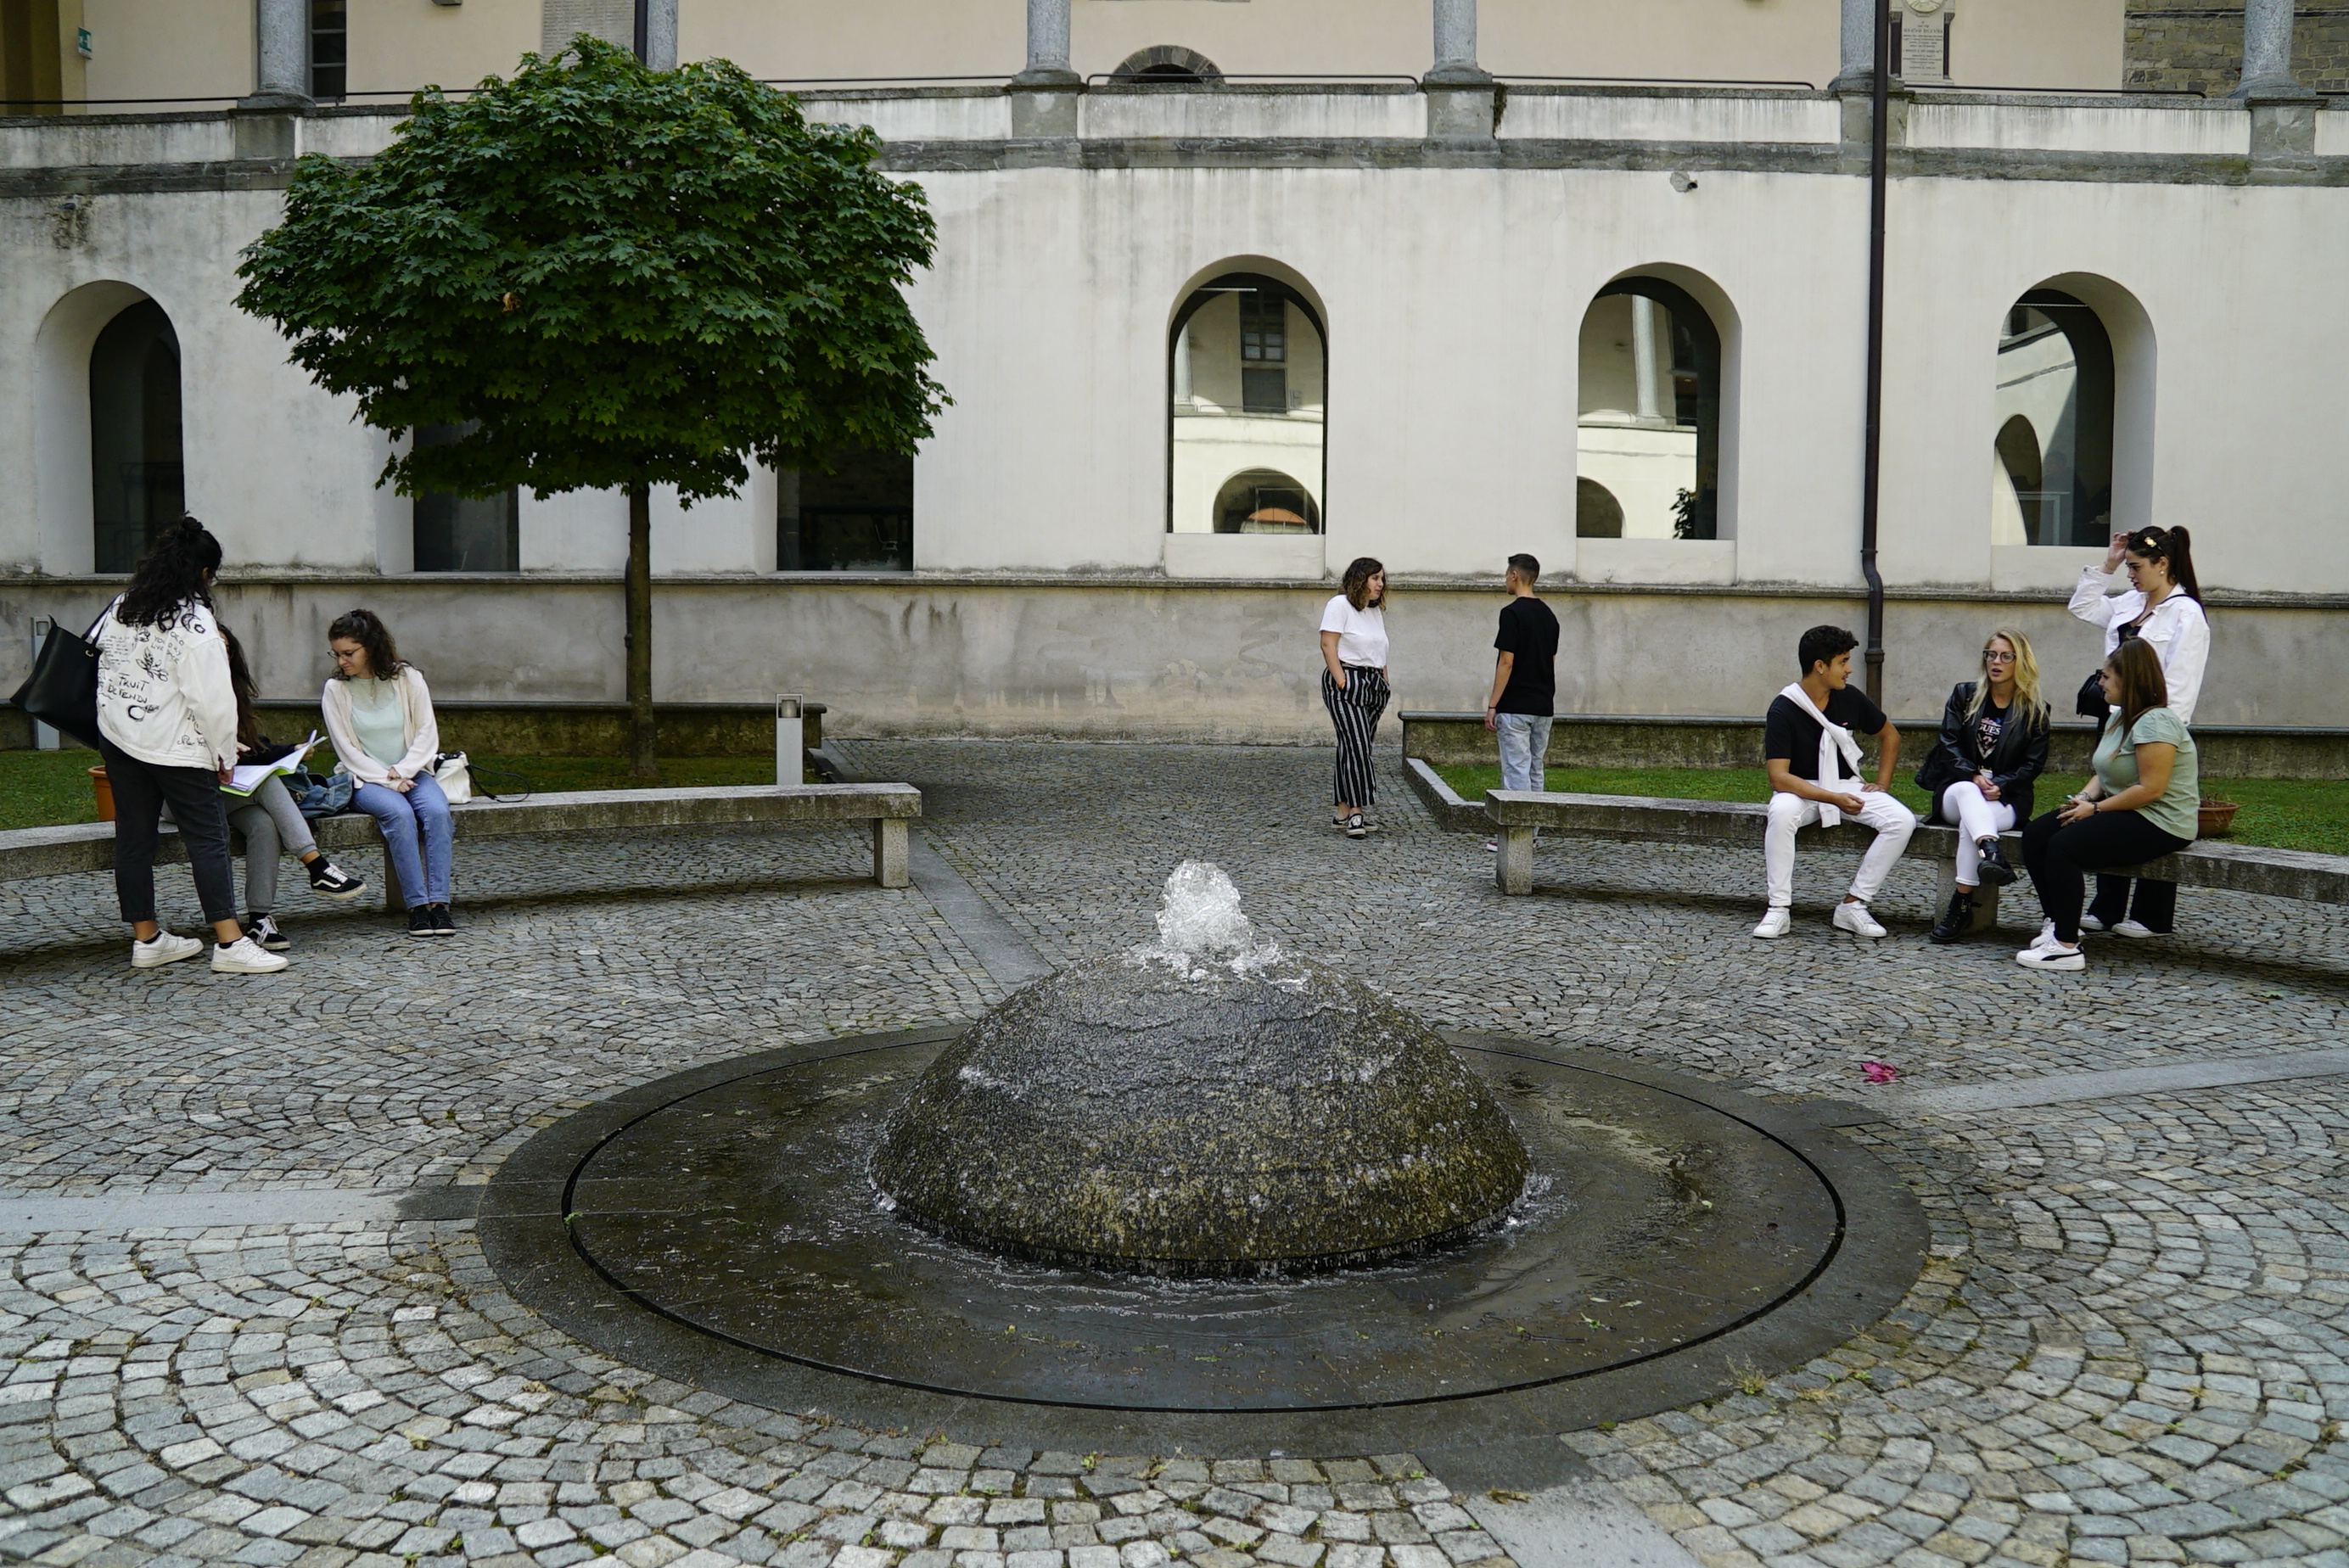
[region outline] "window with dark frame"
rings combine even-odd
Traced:
[[[781,571],[911,572],[915,512],[914,459],[908,455],[864,449],[835,450],[827,469],[783,470],[778,475],[777,563]]]
[[[311,0],[310,21],[310,91],[312,98],[324,101],[343,99],[347,94],[347,0]]]
[[[1287,302],[1280,295],[1253,290],[1238,294],[1243,411],[1253,414],[1287,414],[1288,407],[1287,381]]]
[[[518,490],[512,489],[490,498],[470,498],[432,490],[413,498],[411,516],[414,572],[510,573],[519,571]],[[423,447],[455,443],[470,432],[470,426],[442,425],[422,427],[415,432],[415,444]]]

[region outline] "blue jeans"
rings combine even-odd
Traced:
[[[1503,789],[1521,791],[1537,791],[1546,789],[1546,756],[1554,721],[1551,716],[1536,716],[1504,712],[1495,715]]]
[[[436,779],[428,774],[417,777],[407,793],[376,783],[359,783],[352,801],[377,821],[388,859],[409,908],[450,902],[452,824],[450,807]]]

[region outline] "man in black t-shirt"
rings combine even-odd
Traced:
[[[1799,828],[1850,815],[1876,830],[1876,837],[1832,923],[1837,928],[1870,939],[1888,934],[1867,906],[1918,825],[1916,815],[1889,793],[1899,754],[1899,732],[1872,700],[1848,685],[1857,636],[1843,628],[1818,625],[1803,634],[1797,654],[1804,676],[1775,697],[1764,718],[1764,755],[1772,788],[1764,843],[1768,909],[1752,934],[1764,940],[1784,936],[1789,930],[1795,837]],[[1861,783],[1857,734],[1878,738],[1880,752],[1876,783]]]
[[[1558,621],[1535,591],[1541,566],[1531,554],[1520,553],[1509,557],[1503,586],[1512,598],[1499,616],[1495,672],[1485,714],[1485,726],[1498,735],[1503,789],[1537,790],[1546,787],[1545,762],[1554,715],[1554,661],[1559,639]]]

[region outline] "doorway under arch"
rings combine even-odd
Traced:
[[[122,309],[99,331],[89,356],[88,378],[93,568],[98,573],[128,573],[144,554],[159,530],[186,511],[180,352],[175,332],[163,307],[148,298]]]

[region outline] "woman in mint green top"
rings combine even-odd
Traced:
[[[2118,710],[2107,722],[2093,758],[2095,778],[2058,810],[2035,819],[2024,831],[2023,853],[2049,926],[2037,942],[2016,955],[2018,963],[2033,969],[2076,970],[2085,968],[2079,940],[2087,872],[2138,865],[2187,848],[2198,834],[2199,760],[2189,731],[2168,704],[2166,679],[2157,654],[2140,638],[2119,643],[2102,671],[2105,695]]]

